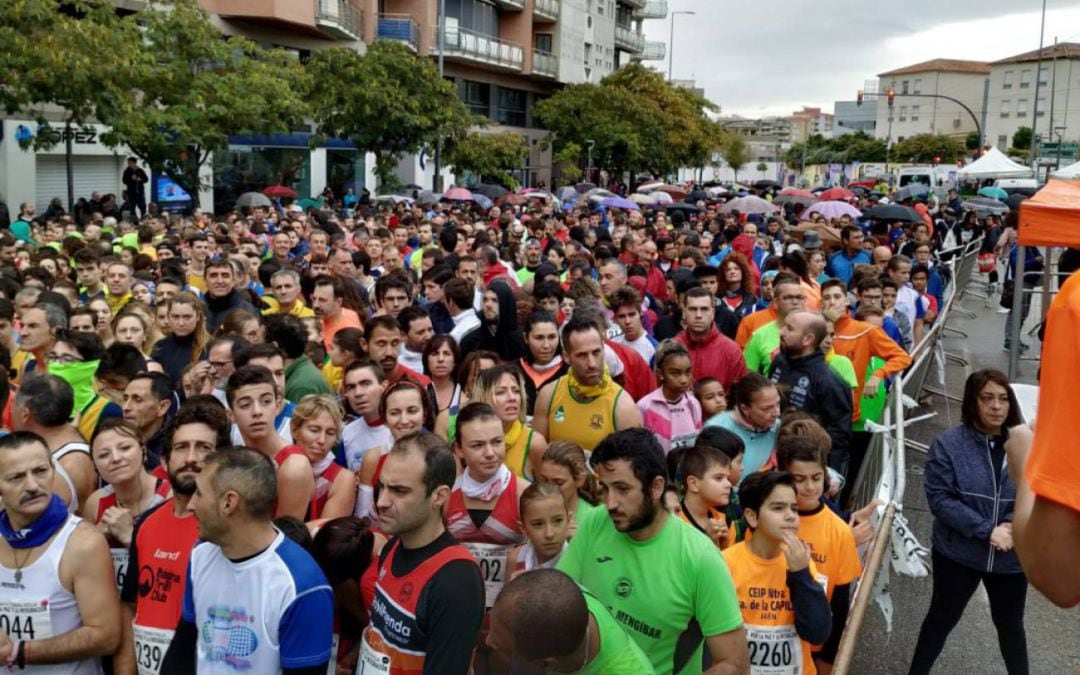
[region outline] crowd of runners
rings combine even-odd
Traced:
[[[962,216],[945,200],[919,217],[888,221],[844,215],[807,231],[790,210],[762,216],[727,210],[719,199],[691,211],[606,209],[586,196],[562,206],[549,195],[483,210],[471,203],[275,207],[188,216],[152,213],[135,224],[91,205],[75,218],[58,211],[39,218],[26,203],[0,241],[0,500],[0,656],[11,669],[45,673],[541,673],[829,673],[836,654],[877,503],[852,503],[851,494],[890,385],[911,363],[910,354],[945,302],[947,248],[984,237],[986,251],[1008,258],[1016,223]],[[941,461],[932,474],[944,544],[934,548],[957,567],[927,623],[912,672],[927,672],[980,576],[969,569],[982,539],[1001,556],[984,573],[1017,573],[1005,511],[955,518],[970,471]],[[972,435],[941,443],[986,444],[1001,465],[1005,449],[992,440],[1017,413],[1005,380],[985,374],[970,394]],[[1007,476],[990,473],[991,503],[1008,502]],[[1013,673],[1027,667],[1015,639],[1001,647]],[[996,593],[1015,609],[1022,576]]]

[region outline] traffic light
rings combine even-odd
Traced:
[[[933,159],[933,164],[935,165],[940,164],[941,160],[941,156],[934,156]]]
[[[887,93],[888,107],[892,107],[894,103],[895,94],[894,90],[890,88]]]
[[[861,106],[863,102],[863,97],[864,93],[863,90],[858,90],[857,95],[857,106]]]

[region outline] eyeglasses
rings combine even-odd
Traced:
[[[215,369],[221,369],[234,362],[230,359],[225,361],[208,361],[210,366]]]

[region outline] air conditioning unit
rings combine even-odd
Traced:
[[[958,118],[953,120],[953,127],[958,129],[961,125],[961,119]]]

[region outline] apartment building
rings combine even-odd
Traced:
[[[821,108],[804,106],[801,110],[793,112],[791,116],[791,142],[802,142],[814,135],[820,135],[826,137],[831,137],[834,123],[834,114],[822,112]]]
[[[918,134],[942,134],[962,141],[968,133],[977,129],[975,121],[964,107],[951,100],[934,96],[946,96],[961,102],[977,116],[981,114],[985,80],[990,74],[990,64],[985,62],[938,58],[879,74],[875,133],[877,138],[888,140],[890,144]],[[889,106],[885,95],[891,89],[895,94],[893,105]]]
[[[990,83],[987,110],[987,125],[986,142],[1005,152],[1012,144],[1012,137],[1020,127],[1033,128],[1042,141],[1056,142],[1080,142],[1080,43],[1061,43],[1044,48],[1041,63],[1038,49],[991,62],[989,75]],[[1077,85],[1076,95],[1072,93],[1073,84]]]

